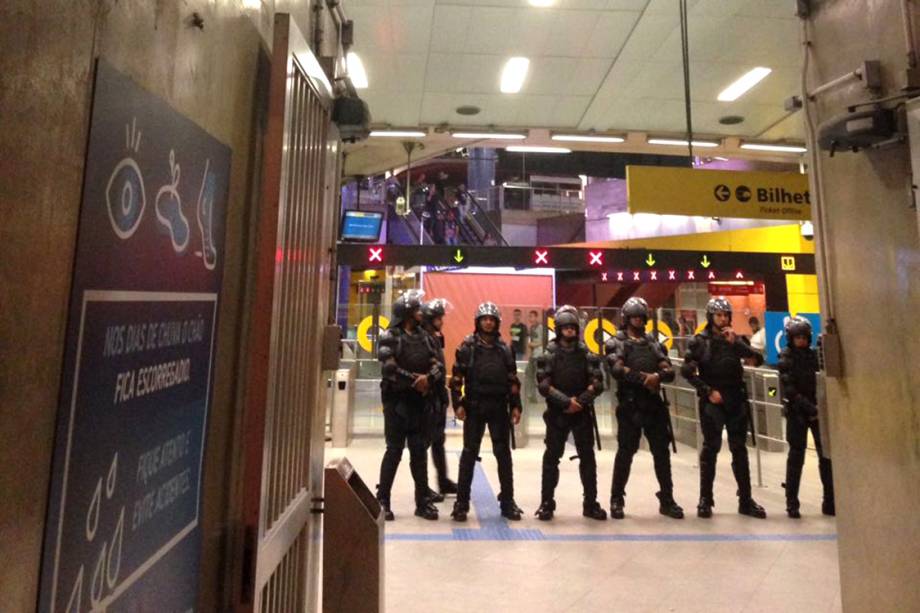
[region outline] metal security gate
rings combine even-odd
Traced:
[[[237,611],[289,612],[310,610],[315,604],[319,552],[316,523],[310,514],[314,499],[322,496],[324,388],[318,353],[328,316],[330,268],[333,260],[334,195],[337,182],[338,136],[330,122],[331,86],[289,14],[275,16],[268,112],[258,216],[254,291],[248,334],[245,390],[243,516],[245,535]]]

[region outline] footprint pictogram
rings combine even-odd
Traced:
[[[213,211],[216,188],[216,178],[213,172],[209,171],[210,160],[206,160],[206,163],[197,205],[197,219],[202,239],[202,249],[199,254],[203,259],[205,267],[209,270],[214,270],[217,260],[217,253],[213,235]]]

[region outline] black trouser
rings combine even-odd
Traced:
[[[437,475],[439,489],[443,491],[448,481],[446,454],[445,446],[446,438],[446,405],[440,401],[436,401],[430,415],[429,432],[432,462],[434,465]]]
[[[377,498],[389,504],[391,491],[404,448],[408,446],[410,454],[410,468],[415,485],[415,502],[418,507],[426,503],[428,494],[427,465],[426,451],[428,434],[426,426],[426,403],[421,396],[413,392],[404,392],[392,397],[384,397],[384,409],[386,449],[381,464]]]
[[[596,502],[597,494],[597,472],[594,448],[594,436],[593,423],[590,413],[584,410],[577,413],[568,414],[558,409],[549,409],[542,414],[546,426],[545,447],[542,465],[542,501],[551,501],[554,497],[554,492],[559,480],[559,462],[563,455],[569,432],[573,436],[579,460],[579,472],[583,488],[585,503]]]
[[[662,496],[669,499],[673,497],[673,486],[671,473],[668,422],[670,418],[667,407],[660,398],[650,396],[639,401],[623,402],[617,407],[616,414],[618,427],[617,436],[618,448],[615,459],[611,492],[611,500],[625,495],[625,489],[629,476],[634,455],[639,450],[640,436],[644,433],[653,457],[654,468]]]
[[[743,390],[720,390],[724,403],[716,405],[704,399],[701,406],[700,415],[701,428],[703,436],[703,444],[700,454],[700,497],[713,501],[713,486],[716,470],[716,460],[722,444],[722,429],[727,429],[729,446],[732,456],[731,466],[737,483],[739,500],[744,501],[751,499],[751,483],[748,453],[746,445],[749,422],[747,402]]]
[[[460,457],[457,501],[463,503],[469,503],[473,474],[486,426],[488,426],[493,450],[498,466],[498,473],[501,490],[498,498],[504,502],[512,502],[514,494],[512,459],[510,444],[510,421],[506,397],[483,397],[467,406],[463,429],[464,448]]]
[[[799,509],[798,495],[805,455],[808,431],[811,430],[819,458],[819,472],[824,492],[823,493],[824,500],[830,502],[834,500],[834,493],[831,460],[822,456],[822,446],[818,421],[810,421],[794,412],[790,412],[786,425],[786,439],[789,445],[786,469],[786,480],[785,484],[787,504],[788,509]]]

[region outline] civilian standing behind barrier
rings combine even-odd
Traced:
[[[818,420],[816,374],[819,369],[817,352],[811,348],[812,332],[810,321],[801,317],[795,317],[786,322],[787,347],[780,353],[778,366],[784,406],[784,415],[787,419],[786,438],[789,445],[785,486],[788,517],[801,518],[798,495],[804,461],[808,430],[812,432],[818,454],[819,472],[823,488],[822,514],[835,516],[835,504],[831,460],[824,457]]]
[[[739,514],[765,519],[766,511],[752,499],[750,470],[746,441],[751,416],[743,376],[742,359],[753,358],[757,365],[764,363],[762,356],[740,340],[731,328],[732,306],[725,297],[714,297],[707,304],[707,324],[703,331],[691,339],[681,373],[697,391],[700,404],[700,424],[704,440],[700,454],[700,498],[697,510],[698,517],[711,518],[714,502],[713,488],[717,457],[722,444],[722,430],[726,428],[732,459],[732,468],[738,488]]]
[[[588,351],[587,347],[579,338],[580,329],[578,319],[572,311],[560,309],[555,321],[557,335],[555,340],[548,345],[546,353],[537,360],[537,378],[541,395],[546,398],[546,410],[543,417],[546,426],[545,447],[542,466],[541,504],[535,514],[542,522],[552,520],[556,507],[554,492],[559,480],[559,462],[563,455],[568,435],[573,435],[579,461],[579,471],[583,489],[583,516],[598,520],[606,520],[606,513],[597,501],[597,473],[594,449],[596,422],[593,403],[596,397],[603,391],[604,377],[600,358]]]
[[[528,337],[528,327],[521,321],[522,313],[521,309],[514,309],[513,314],[513,323],[509,326],[511,346],[514,350],[516,359],[524,359],[526,353]]]
[[[437,472],[438,492],[429,490],[429,497],[434,502],[443,502],[446,495],[457,493],[457,485],[448,478],[445,444],[446,413],[449,402],[449,396],[445,379],[435,385],[429,397],[432,406],[430,412],[429,437],[431,448],[431,458]],[[422,305],[423,327],[435,339],[438,352],[438,361],[444,365],[444,337],[442,331],[443,321],[450,303],[443,299],[435,299]]]
[[[499,333],[501,318],[499,309],[493,302],[480,303],[475,316],[475,332],[464,339],[457,350],[450,385],[451,399],[456,417],[464,422],[463,433],[464,447],[461,455],[458,482],[458,492],[452,515],[454,521],[463,522],[467,519],[474,470],[486,426],[488,427],[497,464],[501,490],[498,497],[502,516],[512,520],[520,520],[522,512],[514,500],[513,468],[510,441],[513,434],[511,428],[520,422],[521,413],[520,388],[513,352],[501,339]]]
[[[438,360],[438,352],[432,337],[421,328],[420,293],[409,291],[396,300],[392,309],[393,318],[390,328],[382,333],[378,339],[378,358],[381,363],[381,392],[384,411],[386,450],[381,463],[377,497],[388,521],[395,519],[391,507],[391,490],[404,449],[408,444],[410,455],[410,468],[415,486],[415,515],[428,520],[438,520],[438,511],[429,501],[429,488],[427,478],[427,457],[429,396],[433,387],[443,385],[444,367]]]
[[[544,329],[541,321],[539,312],[535,310],[530,310],[528,317],[529,328],[528,333],[528,362],[525,373],[525,377],[528,383],[528,401],[535,402],[537,398],[536,390],[537,384],[535,376],[536,370],[536,359],[540,357],[543,353],[543,347]]]
[[[615,519],[624,519],[625,490],[634,456],[638,449],[643,430],[649,444],[660,489],[657,494],[660,513],[678,519],[684,518],[683,509],[674,501],[669,445],[673,440],[668,407],[662,399],[660,384],[673,382],[675,375],[665,347],[645,331],[650,309],[642,298],[629,298],[622,308],[622,328],[606,345],[607,360],[613,377],[618,382],[617,391],[618,405],[616,411],[618,449],[616,453],[611,493],[611,516]]]

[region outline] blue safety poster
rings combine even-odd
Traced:
[[[191,611],[196,610],[201,542],[201,481],[209,407],[211,402],[223,253],[224,225],[230,165],[230,148],[101,60],[97,64],[70,304],[43,556],[39,611]]]
[[[774,365],[778,362],[779,354],[786,345],[785,323],[792,315],[788,312],[780,312],[766,311],[765,316],[765,335],[766,339],[765,356],[765,362]],[[816,346],[818,335],[821,330],[821,321],[820,314],[808,313],[798,313],[797,315],[808,319],[812,326],[812,347]]]

